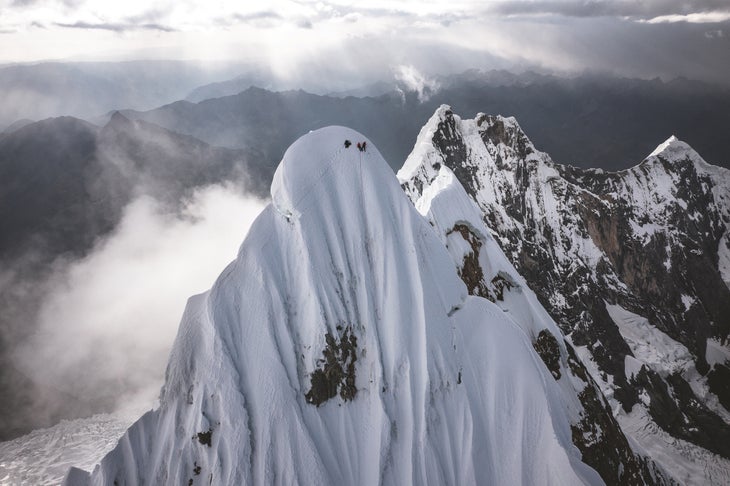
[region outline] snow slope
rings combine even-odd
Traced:
[[[50,428],[36,430],[26,435],[10,441],[0,442],[0,484],[7,486],[31,485],[36,486],[57,486],[62,482],[70,466],[91,470],[111,450],[134,420],[122,415],[99,414],[88,418],[62,421]]]
[[[288,149],[274,177],[271,203],[252,226],[236,260],[223,272],[210,292],[190,298],[170,357],[159,409],[142,416],[90,476],[75,470],[66,484],[295,484],[601,484],[600,476],[580,461],[580,454],[571,443],[569,400],[538,357],[525,330],[487,299],[469,296],[441,239],[406,198],[385,161],[369,141],[366,153],[343,145],[344,140],[363,141],[364,136],[343,127],[328,127],[303,136]]]
[[[584,461],[596,469],[607,483],[654,484],[670,483],[669,475],[656,465],[635,453],[621,431],[596,383],[590,379],[587,371],[577,360],[573,351],[563,339],[561,331],[523,278],[509,261],[483,222],[479,209],[449,168],[441,164],[435,179],[421,187],[421,195],[415,203],[417,210],[427,219],[449,251],[458,273],[466,284],[469,292],[489,299],[504,311],[506,317],[522,328],[559,385],[568,408],[573,442],[582,452]]]

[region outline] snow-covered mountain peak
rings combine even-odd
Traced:
[[[490,142],[496,146],[500,146],[510,149],[512,155],[519,155],[526,158],[531,154],[537,151],[533,144],[522,129],[515,117],[506,117],[499,115],[488,115],[481,113],[474,118],[478,131],[485,142]]]
[[[433,151],[434,142],[434,138],[445,137],[450,136],[454,134],[454,116],[449,105],[443,104],[434,111],[434,113],[420,131],[413,150],[401,168],[397,173],[398,180],[402,183],[413,178],[419,171],[424,169],[424,165],[423,161],[440,156]],[[449,133],[442,133],[445,131]]]
[[[598,474],[583,463],[571,442],[571,424],[577,405],[537,356],[530,338],[508,313],[486,299],[470,296],[441,237],[407,199],[393,174],[374,146],[356,132],[340,127],[330,127],[306,134],[288,150],[272,184],[272,201],[252,226],[238,254],[209,291],[189,300],[170,358],[159,409],[143,416],[90,476],[75,470],[66,484],[519,484],[601,484]],[[358,150],[357,143],[368,142],[365,151]]]
[[[694,151],[690,146],[673,135],[663,142],[659,144],[649,156],[650,157],[661,155],[665,156],[670,156],[673,154],[683,154],[690,151]]]
[[[361,190],[361,178],[364,172],[366,178],[372,176],[373,171],[385,172],[379,175],[388,177],[391,172],[376,148],[366,137],[352,129],[339,126],[330,126],[313,131],[298,139],[285,153],[274,175],[271,187],[272,202],[278,211],[285,214],[291,213],[296,214],[298,206],[305,200],[315,196],[320,190],[329,191],[323,184],[329,178],[336,174],[338,184]]]
[[[413,150],[402,167],[397,173],[398,179],[412,200],[417,196],[407,187],[406,182],[422,179],[431,181],[437,176],[439,168],[442,164],[452,167],[463,162],[466,158],[465,146],[470,145],[463,140],[471,138],[478,139],[490,148],[489,152],[496,158],[496,163],[509,165],[518,160],[535,160],[550,161],[549,156],[537,150],[524,132],[515,118],[498,115],[487,115],[479,112],[473,120],[463,120],[452,112],[451,106],[441,104],[421,130]]]
[[[647,164],[662,167],[662,171],[676,173],[675,178],[684,179],[692,179],[696,175],[709,177],[717,187],[723,187],[725,191],[730,191],[730,170],[709,163],[688,144],[674,136],[672,136],[657,147],[637,168]]]
[[[708,165],[690,145],[673,135],[658,146],[646,159],[651,160],[660,159],[671,163],[689,159],[699,165],[706,166]]]

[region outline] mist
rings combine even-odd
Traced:
[[[131,417],[153,407],[163,381],[165,366],[187,298],[210,288],[216,277],[234,257],[252,222],[264,207],[263,201],[242,194],[234,185],[209,186],[195,190],[178,211],[172,212],[152,197],[142,196],[131,202],[125,209],[120,223],[112,233],[98,242],[86,257],[73,261],[57,261],[51,274],[42,285],[45,291],[38,307],[34,334],[15,344],[12,360],[18,369],[43,387],[52,387],[85,403],[115,403],[114,411]],[[39,396],[33,406],[55,408],[57,403],[42,403],[47,397]]]
[[[439,90],[440,84],[437,80],[428,78],[419,72],[414,66],[406,65],[400,65],[395,70],[395,79],[403,84],[407,90],[415,92],[419,101],[423,102],[429,100],[432,95]]]

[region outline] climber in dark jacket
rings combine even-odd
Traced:
[[[345,140],[344,144],[345,148],[350,148],[348,147],[352,144],[351,143],[349,140]]]

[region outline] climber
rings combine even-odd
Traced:
[[[349,140],[345,140],[344,144],[345,148],[350,148],[348,147],[352,144],[351,143]]]
[[[362,151],[362,148],[361,143],[358,142],[357,145],[357,149],[360,151]]]
[[[363,152],[366,151],[366,143],[364,140],[362,143],[362,150]]]

